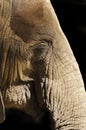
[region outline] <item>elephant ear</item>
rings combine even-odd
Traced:
[[[5,119],[5,109],[2,96],[1,91],[0,92],[0,123],[2,123]]]

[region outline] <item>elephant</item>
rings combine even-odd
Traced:
[[[79,65],[75,57],[71,47],[67,38],[61,27],[60,23],[50,0],[0,0],[0,123],[2,123],[5,119],[6,114],[5,111],[14,108],[22,111],[33,118],[36,123],[43,118],[44,112],[43,110],[47,110],[49,113],[51,129],[54,130],[86,130],[86,98],[85,87],[82,75],[80,71]]]

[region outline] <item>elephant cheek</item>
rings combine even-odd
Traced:
[[[1,91],[0,94],[0,123],[2,123],[5,119],[5,110],[3,101]]]

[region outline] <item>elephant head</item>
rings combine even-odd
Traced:
[[[69,44],[69,43],[62,30],[57,17],[53,8],[49,0],[0,0],[0,121],[2,122],[5,118],[5,109],[15,108],[23,111],[30,115],[35,121],[40,120],[43,114],[41,110],[48,110],[50,114],[51,126],[53,130],[76,130],[74,129],[82,130],[86,130],[86,97],[83,80],[80,71],[79,67]]]

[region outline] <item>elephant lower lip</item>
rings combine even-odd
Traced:
[[[29,82],[31,83],[26,83],[15,85],[9,86],[9,89],[8,87],[5,93],[4,101],[6,106],[9,107],[13,107],[18,108],[19,107],[20,108],[24,106],[26,103],[27,105],[27,101],[30,101],[32,93],[31,95],[32,88],[34,87],[34,82]]]

